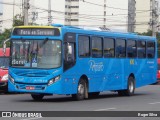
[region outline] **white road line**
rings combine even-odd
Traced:
[[[105,111],[117,109],[118,108],[107,108],[105,109],[98,109],[93,111]]]
[[[39,117],[41,118],[30,118],[20,119],[23,120],[34,120],[39,119],[44,117]]]
[[[148,103],[153,105],[154,104],[160,104],[160,102],[155,102],[153,103]]]

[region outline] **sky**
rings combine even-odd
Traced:
[[[2,5],[0,3],[0,12],[2,12]],[[1,3],[3,1],[1,0],[0,0]]]

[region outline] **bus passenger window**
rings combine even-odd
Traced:
[[[136,45],[136,41],[134,40],[127,40],[127,56],[128,58],[132,58],[137,57],[137,53],[136,48],[137,50]]]
[[[114,39],[106,38],[104,38],[104,57],[109,58],[114,57],[115,53],[114,46]]]
[[[146,42],[144,41],[137,41],[137,50],[138,58],[146,58]]]
[[[125,40],[121,39],[116,39],[116,57],[118,58],[122,58],[126,57],[126,45]]]
[[[92,57],[97,58],[102,57],[102,38],[96,37],[92,37]]]
[[[89,37],[85,36],[79,36],[78,42],[79,44],[78,48],[79,46],[78,50],[79,54],[79,57],[89,57],[90,56],[90,52],[89,41]]]
[[[154,58],[155,56],[155,42],[147,42],[147,57],[150,58]]]

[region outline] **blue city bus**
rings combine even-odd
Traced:
[[[8,86],[10,92],[29,93],[34,100],[42,100],[45,95],[51,95],[55,94],[66,95],[70,95],[77,100],[81,100],[98,96],[100,92],[107,91],[113,91],[118,92],[119,95],[124,96],[131,96],[135,93],[135,88],[151,84],[156,82],[157,62],[157,42],[156,38],[147,36],[142,36],[132,33],[123,33],[111,31],[86,29],[72,26],[66,26],[54,24],[50,26],[20,26],[13,29],[10,40],[11,40],[11,54],[9,72],[9,77]]]

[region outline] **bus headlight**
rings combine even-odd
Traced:
[[[58,76],[48,81],[48,86],[56,82],[60,79],[60,76]]]
[[[6,74],[2,77],[1,81],[7,81],[8,79],[8,74]]]
[[[9,74],[8,78],[14,85],[14,78],[12,78]]]

